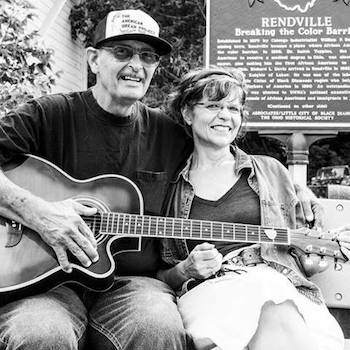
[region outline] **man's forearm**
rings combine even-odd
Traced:
[[[35,212],[34,208],[41,205],[43,201],[39,198],[35,196],[28,191],[18,186],[8,179],[0,169],[0,215],[9,219],[14,220],[29,227],[34,229],[37,227],[39,219]]]

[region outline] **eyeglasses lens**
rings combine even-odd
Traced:
[[[150,51],[146,51],[138,50],[132,47],[122,46],[115,46],[113,47],[103,47],[103,49],[107,49],[107,50],[112,52],[113,55],[117,60],[122,61],[127,61],[131,59],[135,54],[138,54],[142,62],[148,65],[153,65],[159,62],[160,58],[160,56],[154,52]]]

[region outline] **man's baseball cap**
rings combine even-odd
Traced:
[[[158,24],[151,16],[140,10],[120,10],[111,12],[99,22],[95,30],[93,38],[93,46],[98,47],[107,42],[117,40],[136,40],[144,42],[152,46],[159,55],[165,55],[171,52],[172,47],[166,40],[159,38],[159,33],[160,29]]]

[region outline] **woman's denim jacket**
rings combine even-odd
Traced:
[[[251,169],[248,179],[248,184],[258,195],[260,199],[261,225],[265,226],[286,227],[294,229],[302,223],[303,215],[288,170],[279,162],[275,159],[267,156],[254,155],[248,155],[237,147],[232,147],[231,151],[236,157],[236,163],[235,170],[237,174],[245,168]],[[297,259],[288,252],[289,247],[270,244],[261,244],[261,256],[265,262],[287,277],[301,293],[317,303],[323,301],[320,290],[317,286],[308,280],[303,273]],[[194,195],[194,190],[189,180],[189,172],[192,156],[191,156],[173,184],[168,196],[168,203],[164,213],[169,217],[170,209],[173,203],[173,216],[188,219]],[[162,259],[166,264],[173,265],[186,258],[189,254],[185,239],[162,239]]]

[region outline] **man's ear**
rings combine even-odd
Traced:
[[[191,125],[192,123],[192,117],[191,119],[192,113],[190,112],[192,112],[190,108],[187,105],[181,108],[181,113],[185,122],[187,125]]]
[[[92,72],[95,74],[97,74],[99,70],[99,51],[93,47],[89,47],[86,49],[87,59],[88,63]]]

